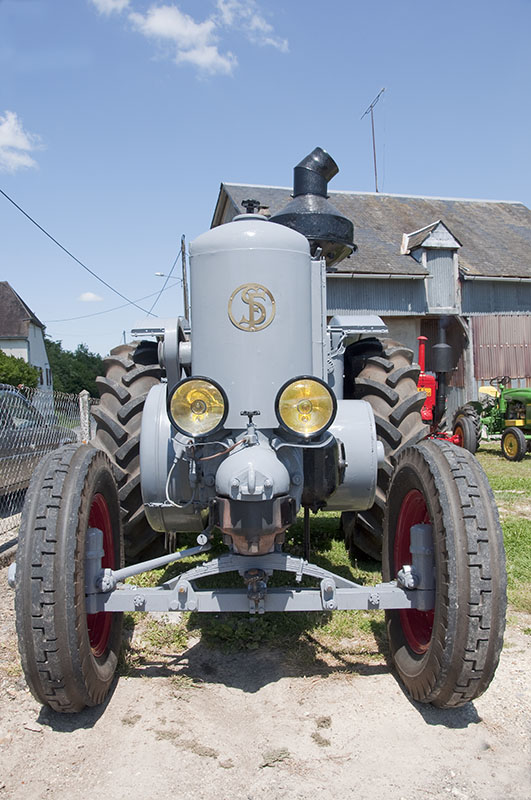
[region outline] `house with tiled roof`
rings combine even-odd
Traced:
[[[52,378],[50,366],[47,356],[44,341],[44,325],[7,281],[0,281],[0,349],[8,355],[17,357],[38,368],[40,377],[40,388],[52,391]]]

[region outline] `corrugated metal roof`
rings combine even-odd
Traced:
[[[338,272],[426,274],[425,268],[410,255],[401,255],[400,250],[403,234],[416,231],[440,219],[462,245],[459,251],[459,265],[473,275],[531,277],[531,211],[523,203],[405,196],[375,193],[337,192],[331,191],[330,198],[336,208],[353,221],[357,251],[338,265]],[[242,211],[241,201],[250,197],[257,200],[273,214],[280,210],[290,199],[291,190],[287,188],[222,183],[212,223],[213,227]],[[222,213],[228,202],[234,212],[223,220]]]

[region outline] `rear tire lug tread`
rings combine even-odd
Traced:
[[[363,379],[357,378],[355,384],[355,399],[363,399],[368,395],[376,396],[382,399],[392,407],[396,406],[399,399],[398,393],[381,382],[368,379]]]
[[[100,379],[101,400],[100,405],[107,413],[116,419],[116,424],[121,425],[126,438],[120,445],[102,428],[98,429],[93,444],[103,450],[110,458],[118,485],[123,521],[126,529],[124,535],[127,564],[136,559],[147,548],[153,556],[164,554],[164,537],[159,533],[154,533],[147,523],[139,487],[139,440],[142,412],[149,389],[161,380],[162,370],[158,364],[138,365],[133,360],[135,345],[120,345],[112,350],[110,359],[105,362],[109,377]],[[151,543],[154,537],[160,542],[158,554]],[[134,516],[138,522],[128,531],[128,521]]]
[[[125,386],[129,387],[134,382],[140,378],[154,378],[158,381],[161,377],[162,371],[159,365],[146,365],[148,366],[134,364],[135,369],[123,376],[122,380]]]
[[[386,383],[394,389],[400,381],[405,378],[413,379],[417,384],[420,373],[420,366],[416,365],[406,366],[398,369],[386,379]]]
[[[119,402],[122,405],[126,404],[131,398],[130,392],[115,380],[107,377],[98,376],[95,380],[101,399],[105,393],[109,393],[115,397]]]
[[[400,418],[398,425],[391,422],[390,417],[393,407],[384,397],[384,393],[380,388],[377,395],[365,394],[364,399],[370,403],[374,410],[378,439],[384,444],[385,456],[384,468],[379,467],[377,476],[379,496],[386,497],[387,491],[397,455],[406,447],[426,437],[428,430],[420,415],[420,407],[423,403],[422,396],[418,394],[416,380],[420,367],[413,363],[413,351],[391,340],[383,340],[383,352],[379,354],[369,353],[365,360],[365,365],[354,378],[355,383],[361,381],[378,383],[395,391],[399,399],[394,412],[402,407],[402,403],[409,398],[413,398],[411,405],[406,407]],[[373,557],[377,557],[382,545],[383,519],[383,508],[378,504],[369,511],[361,511],[349,516],[346,526],[352,543],[351,550],[355,547]],[[363,360],[362,341],[357,346],[357,361]],[[358,527],[360,532],[358,538],[356,531]]]

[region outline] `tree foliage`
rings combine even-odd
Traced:
[[[98,391],[94,380],[99,375],[104,374],[103,359],[97,354],[90,352],[86,344],[79,344],[74,352],[63,349],[61,341],[54,341],[45,336],[45,344],[49,362],[52,371],[54,390],[71,394],[77,394],[86,389],[94,397],[98,397]]]
[[[33,388],[37,386],[39,379],[39,369],[25,362],[23,358],[7,355],[0,349],[0,383],[6,383],[15,386],[22,384]]]

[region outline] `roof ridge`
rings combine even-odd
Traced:
[[[426,195],[419,195],[398,193],[373,192],[354,190],[348,190],[328,189],[329,194],[346,194],[360,196],[383,197],[388,197],[412,199],[433,200],[473,203],[503,204],[512,205],[520,205],[527,208],[526,204],[522,201],[512,200],[503,200],[478,198],[449,197]],[[221,185],[238,187],[271,189],[292,192],[292,187],[280,186],[265,184],[255,184],[223,181]]]

